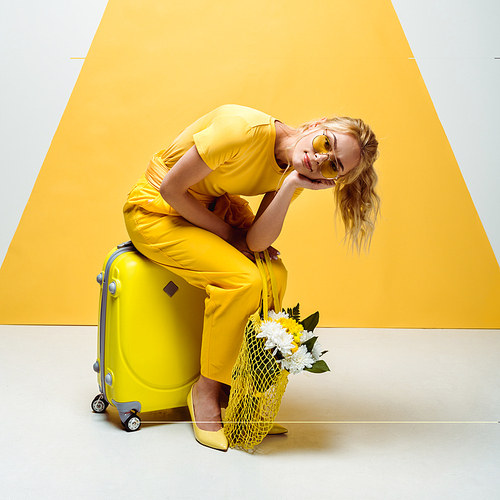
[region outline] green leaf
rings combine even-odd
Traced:
[[[313,332],[315,328],[319,322],[319,312],[317,311],[306,318],[302,321],[301,322],[301,323],[305,330]]]
[[[308,352],[312,352],[313,347],[316,342],[318,338],[319,337],[312,337],[303,344],[304,345],[305,345],[308,351]]]
[[[330,371],[330,370],[326,362],[322,360],[319,360],[314,363],[311,368],[306,369],[303,371],[307,371],[313,373],[322,373]]]
[[[287,308],[287,310],[286,311],[290,318],[296,320],[294,321],[300,322],[300,307],[298,303],[295,307],[291,308]]]

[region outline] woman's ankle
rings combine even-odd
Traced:
[[[222,426],[221,422],[220,405],[219,397],[221,384],[218,382],[201,376],[194,386],[193,391],[193,403],[196,422],[197,426],[202,430],[214,432],[220,430]]]

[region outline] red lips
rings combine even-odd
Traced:
[[[306,152],[304,155],[304,164],[312,173],[312,169],[310,161],[308,156]]]

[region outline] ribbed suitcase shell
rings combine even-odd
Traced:
[[[98,335],[97,358],[94,368],[98,375],[98,382],[101,393],[92,401],[92,409],[97,412],[104,411],[109,403],[118,408],[122,422],[127,430],[135,430],[141,425],[136,413],[185,406],[190,386],[199,378],[201,341],[204,309],[205,291],[194,287],[168,270],[153,263],[136,251],[130,241],[115,248],[108,255],[97,281],[101,284]],[[129,426],[126,422],[133,416],[137,417]]]

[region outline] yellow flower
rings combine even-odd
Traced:
[[[302,335],[303,329],[302,325],[301,325],[296,321],[290,318],[280,318],[276,320],[293,338],[293,344],[294,346],[291,350],[292,353],[295,353],[298,349],[300,345],[300,340]]]
[[[302,330],[303,332],[303,326],[298,323],[294,320],[290,318],[279,318],[278,322],[296,339],[300,340]]]

